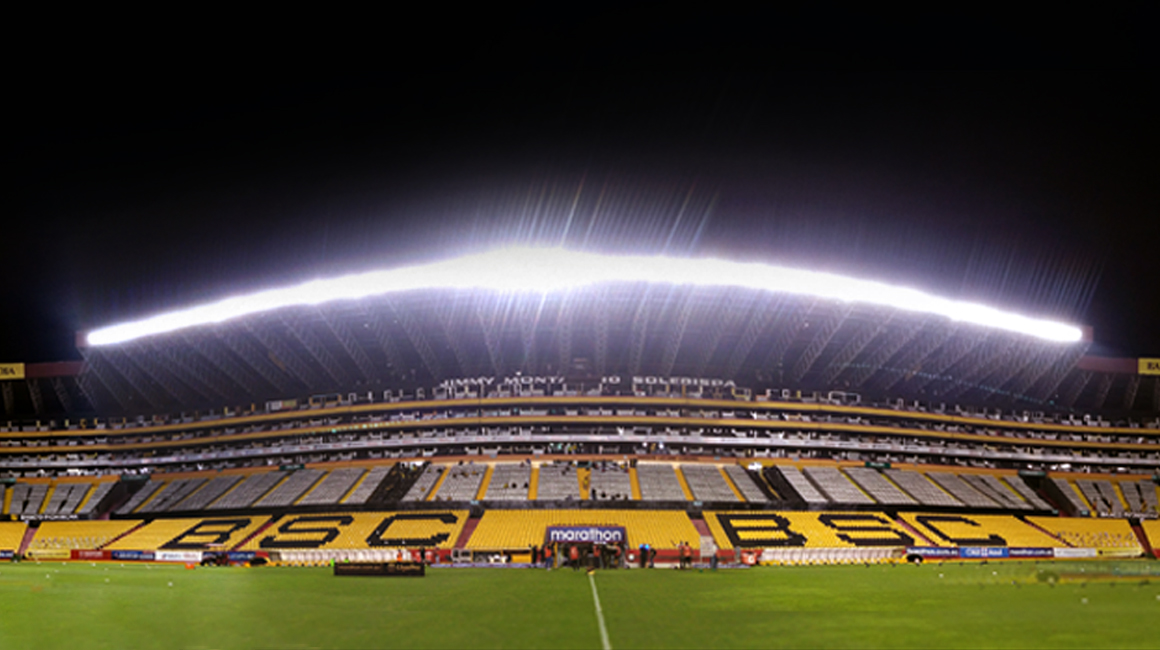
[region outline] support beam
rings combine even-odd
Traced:
[[[323,310],[319,310],[320,315],[331,332],[363,376],[364,381],[373,381],[378,377],[378,373],[366,352],[358,343],[349,328],[343,320],[333,317]]]
[[[874,316],[877,324],[873,326],[867,325],[862,326],[848,342],[834,355],[826,366],[821,372],[821,383],[828,386],[832,386],[837,378],[858,355],[875,339],[888,328],[894,314],[881,314],[876,312]]]
[[[1070,382],[1069,386],[1063,390],[1059,401],[1060,405],[1066,408],[1070,408],[1073,406],[1088,384],[1093,376],[1093,371],[1082,370],[1074,375],[1074,379]]]
[[[146,341],[140,341],[132,349],[132,353],[124,352],[124,365],[135,367],[144,380],[161,387],[171,400],[182,406],[198,404],[199,396],[192,390],[175,380],[163,370],[153,367],[147,361],[157,347],[163,347],[156,344],[152,345]],[[210,398],[203,395],[201,399]]]
[[[135,392],[143,398],[151,409],[158,410],[164,409],[167,404],[165,399],[157,394],[146,377],[131,364],[122,351],[110,347],[101,357],[111,365],[111,370],[120,374]],[[170,395],[169,400],[178,400],[175,396]]]
[[[607,363],[610,329],[610,320],[609,309],[596,308],[594,340],[595,362],[595,368],[598,375],[603,376],[610,373]],[[608,304],[608,290],[601,290],[596,304]]]
[[[294,338],[300,342],[307,352],[323,370],[331,381],[324,383],[337,390],[348,390],[353,389],[355,383],[348,373],[342,367],[326,347],[317,334],[313,323],[303,324],[301,318],[292,316],[288,317],[283,316],[281,320]]]
[[[921,319],[902,325],[902,331],[897,333],[886,332],[882,341],[864,362],[858,365],[849,376],[847,381],[851,389],[858,390],[880,370],[900,351],[909,346],[923,330],[929,319]]]
[[[387,365],[388,377],[392,376],[400,378],[407,378],[408,365],[391,335],[387,325],[383,320],[379,312],[374,310],[363,310],[363,317],[367,320],[370,330],[386,360]]]
[[[86,369],[116,402],[124,413],[128,413],[130,400],[128,387],[124,386],[119,378],[114,376],[108,364],[98,352],[88,349],[86,355]],[[93,393],[89,393],[91,402]]]
[[[650,290],[646,289],[645,296],[636,308],[630,329],[628,374],[635,375],[641,374],[641,367],[643,363],[643,355],[647,338],[648,327],[651,314],[649,309],[650,301],[649,296]]]
[[[1153,412],[1160,413],[1160,376],[1153,377],[1153,385],[1152,408]]]
[[[8,418],[14,417],[15,407],[15,397],[11,382],[7,381],[0,381],[0,393],[2,393],[4,406],[6,415]]]
[[[451,372],[456,376],[471,376],[477,374],[473,360],[473,356],[460,335],[463,327],[462,323],[464,319],[455,314],[459,301],[456,301],[450,305],[440,309],[436,317],[439,324],[439,328],[452,352],[456,362],[459,367]]]
[[[72,399],[68,392],[63,380],[59,377],[52,377],[49,382],[53,388],[58,400],[66,414],[70,414],[74,412]]]
[[[671,375],[695,304],[695,293],[691,291],[684,295],[678,310],[677,316],[669,330],[665,339],[660,368],[659,372],[662,377]]]
[[[698,377],[705,376],[706,370],[714,357],[726,332],[735,330],[740,324],[741,320],[749,314],[756,300],[757,292],[752,292],[744,299],[735,297],[734,293],[730,292],[720,299],[719,306],[709,314],[707,329],[698,340],[695,350],[696,357],[690,375]]]
[[[816,330],[813,337],[795,364],[791,372],[791,376],[794,384],[798,384],[809,372],[837,332],[845,322],[851,312],[851,308],[848,303],[839,307],[837,312],[824,320]]]
[[[489,360],[496,378],[506,375],[506,366],[502,348],[502,325],[496,322],[500,317],[497,310],[493,310],[491,314],[487,314],[482,303],[477,302],[474,310],[482,332]]]
[[[423,329],[413,316],[411,310],[394,307],[394,303],[390,301],[389,305],[396,315],[403,330],[424,363],[431,377],[436,381],[440,381],[446,377],[442,367]]]
[[[1085,354],[1091,345],[1090,341],[1084,341],[1073,346],[1069,352],[1057,360],[1031,390],[1031,394],[1041,401],[1055,400],[1057,394],[1063,381],[1079,360]]]
[[[785,354],[806,324],[811,318],[815,318],[814,309],[817,304],[818,300],[811,300],[808,306],[801,308],[793,308],[781,311],[773,325],[777,333],[773,342],[766,352],[764,360],[760,368],[762,371],[777,372],[779,382],[784,380],[782,368]]]
[[[785,299],[779,295],[755,303],[751,309],[748,320],[737,342],[733,347],[725,367],[723,378],[736,379],[739,371],[744,365],[761,335],[780,312]]]
[[[272,362],[311,390],[320,390],[325,386],[325,382],[276,335],[271,332],[268,327],[263,324],[256,324],[249,320],[244,322],[246,330],[266,349],[266,355]]]
[[[889,392],[899,383],[908,380],[926,367],[927,362],[931,355],[938,351],[948,352],[947,348],[954,348],[953,355],[964,354],[969,350],[968,343],[962,338],[955,338],[959,328],[953,325],[940,327],[908,349],[899,360],[896,365],[898,373],[891,375],[887,374],[880,386],[881,392]]]
[[[940,350],[940,354],[929,362],[924,361],[920,366],[915,368],[914,374],[907,379],[906,388],[907,392],[918,392],[934,381],[944,379],[944,373],[964,359],[970,354],[986,345],[988,337],[984,335],[973,337],[961,336],[953,338]]]
[[[33,378],[26,378],[26,382],[36,416],[41,416],[45,410],[44,399],[37,379]]]
[[[1140,385],[1141,378],[1139,374],[1130,376],[1126,389],[1123,402],[1123,409],[1127,411],[1131,411],[1136,400],[1137,393]]]
[[[92,411],[97,412],[103,411],[100,399],[97,395],[95,387],[87,374],[87,363],[86,366],[76,378],[76,384],[81,394],[89,404]]]
[[[1111,373],[1102,373],[1094,400],[1093,408],[1096,410],[1103,410],[1109,392],[1112,386],[1115,376]]]
[[[556,346],[558,362],[558,372],[565,375],[572,369],[573,357],[572,347],[573,341],[574,313],[571,305],[575,299],[570,292],[562,298],[558,309],[556,332]],[[491,348],[489,343],[489,354],[491,354]],[[492,365],[495,366],[494,356]]]
[[[296,383],[288,370],[279,367],[264,353],[239,332],[228,330],[215,332],[218,341],[246,364],[245,368],[249,373],[258,375],[281,395],[288,396],[298,391],[300,386],[310,387],[306,382]],[[202,340],[199,336],[187,339],[191,346],[195,350],[211,365],[236,382],[248,385],[242,378],[243,374],[242,367],[226,354],[214,354],[208,340]]]
[[[155,345],[155,353],[165,359],[167,367],[179,369],[181,375],[177,378],[208,402],[222,404],[229,403],[239,390],[255,398],[259,395],[248,382],[216,366],[212,359],[222,355],[211,353],[208,334],[182,336],[185,346],[169,345]]]

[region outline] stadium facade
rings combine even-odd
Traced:
[[[544,542],[549,527],[621,527],[630,540],[670,551],[683,542],[703,550],[810,549],[860,561],[915,547],[995,554],[1146,553],[1155,524],[1160,466],[1160,375],[1147,361],[1089,357],[1090,328],[1075,342],[1058,342],[907,309],[748,288],[606,281],[592,286],[534,293],[471,289],[426,289],[287,307],[103,346],[77,335],[83,363],[10,365],[1,384],[8,421],[0,430],[0,467],[8,532],[0,531],[0,553],[199,553],[211,548],[319,560],[326,554],[432,547],[449,554],[516,552]]]

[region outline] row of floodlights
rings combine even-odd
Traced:
[[[553,248],[518,248],[503,249],[425,264],[343,276],[242,295],[94,330],[86,336],[89,346],[110,345],[202,325],[213,324],[271,310],[418,290],[467,290],[526,293],[552,293],[607,283],[634,282],[703,287],[740,288],[891,307],[911,312],[943,316],[951,320],[989,327],[1057,342],[1075,342],[1081,340],[1081,328],[1066,323],[1028,317],[980,304],[947,299],[910,288],[827,273],[772,265],[707,258],[679,258],[664,256],[610,255]]]

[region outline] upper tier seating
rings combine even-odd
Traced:
[[[1052,506],[1045,501],[1029,486],[1018,476],[1004,476],[1000,482],[1012,488],[1030,504],[1034,509],[1047,510],[1053,510]]]
[[[91,521],[47,521],[41,523],[29,547],[34,550],[55,549],[78,549],[93,550],[98,549],[136,526],[141,522],[136,520],[93,520]]]
[[[1065,478],[1055,477],[1050,477],[1048,480],[1054,485],[1067,501],[1074,512],[1083,512],[1091,509],[1083,500],[1076,491],[1072,484]]]
[[[946,472],[933,472],[927,472],[927,477],[939,484],[943,489],[968,506],[979,508],[992,508],[1001,507],[997,503],[961,479],[957,475]]]
[[[933,544],[939,546],[1000,546],[1023,547],[1060,547],[1067,546],[1062,541],[1047,534],[1011,515],[995,515],[900,513],[899,517],[908,523]]]
[[[804,467],[803,472],[826,497],[833,503],[846,504],[862,504],[869,505],[875,503],[873,499],[869,497],[835,467]]]
[[[28,484],[19,482],[12,486],[11,502],[8,513],[17,516],[38,514],[48,494],[49,484]]]
[[[822,506],[829,503],[828,498],[816,489],[813,483],[796,467],[789,465],[778,465],[776,469],[798,496],[807,504],[813,506]]]
[[[286,476],[286,472],[278,471],[270,471],[249,476],[229,492],[207,507],[210,510],[245,508],[250,507],[267,492]]]
[[[286,515],[244,544],[242,549],[251,551],[297,549],[359,549],[401,547],[453,548],[469,515],[469,511],[423,511],[407,512],[341,513]]]
[[[961,474],[960,479],[1001,506],[1012,510],[1029,510],[1033,508],[1016,493],[999,481],[996,477],[991,475]]]
[[[342,503],[356,505],[365,504],[374,494],[380,485],[390,472],[393,466],[378,466],[371,469],[359,484],[353,490]],[[430,472],[432,466],[426,466],[425,471]],[[410,499],[410,491],[405,499]],[[431,475],[437,478],[438,472]],[[426,487],[430,489],[430,483]],[[411,491],[416,487],[412,486]],[[419,485],[417,480],[415,485]]]
[[[768,497],[754,481],[754,479],[747,470],[737,465],[728,464],[724,466],[725,471],[734,484],[747,502],[751,502],[764,503],[769,501]]]
[[[539,468],[536,499],[549,501],[572,500],[578,500],[580,496],[576,469],[567,463],[542,463]],[[598,489],[593,481],[592,488]],[[595,470],[592,477],[595,479]]]
[[[918,472],[908,470],[892,469],[886,469],[884,474],[922,505],[943,506],[963,506],[961,502],[947,493]]]
[[[152,479],[147,482],[130,497],[131,498],[117,508],[115,512],[122,515],[131,513],[154,494],[158,489],[162,488],[164,482]]]
[[[640,463],[637,467],[637,475],[642,499],[646,500],[663,501],[685,501],[686,497],[672,465],[668,464],[646,463]]]
[[[712,502],[737,501],[737,497],[726,481],[719,468],[713,465],[682,464],[680,469],[695,500]]]
[[[117,484],[112,481],[105,481],[97,483],[93,491],[86,501],[76,510],[76,515],[81,516],[90,515],[96,512],[101,503]]]
[[[496,463],[493,468],[492,474],[484,499],[489,500],[504,501],[525,500],[529,497],[531,466],[525,463]]]
[[[1096,512],[1102,515],[1120,516],[1124,515],[1123,504],[1115,493],[1115,489],[1108,480],[1096,480],[1078,479],[1074,483],[1080,490],[1085,498]]]
[[[26,524],[23,522],[0,522],[0,551],[18,551],[22,542],[26,529]]]
[[[1138,539],[1125,519],[1101,519],[1081,517],[1027,517],[1028,521],[1050,532],[1073,547],[1136,550],[1143,551]]]
[[[214,477],[202,488],[171,507],[170,510],[202,510],[215,500],[228,491],[245,477],[239,474]]]
[[[1119,486],[1125,498],[1128,502],[1130,510],[1137,514],[1156,516],[1158,511],[1157,485],[1149,478],[1136,481],[1120,481]]]
[[[283,507],[291,505],[317,482],[326,472],[315,469],[301,469],[293,473],[254,504],[257,507]]]
[[[319,484],[304,497],[298,501],[298,505],[320,505],[337,504],[365,472],[364,468],[351,467],[332,470]]]
[[[604,500],[629,500],[633,499],[630,471],[626,464],[607,462],[601,462],[592,467],[589,477],[589,484],[597,499]]]
[[[72,514],[83,499],[85,494],[92,488],[92,483],[57,483],[54,488],[45,505],[43,513],[47,515]]]
[[[155,496],[147,503],[136,511],[139,513],[161,512],[169,509],[180,502],[206,483],[206,479],[202,478],[180,479],[171,481]]]
[[[466,545],[470,549],[524,549],[545,543],[547,527],[555,525],[566,526],[593,525],[623,526],[627,532],[629,546],[634,547],[646,543],[656,548],[671,549],[683,540],[695,548],[699,548],[700,536],[684,511],[601,510],[487,510]]]
[[[916,501],[900,490],[896,486],[881,475],[878,470],[867,467],[849,467],[844,469],[847,475],[875,500],[884,505],[915,505]]]
[[[476,499],[479,489],[488,469],[486,465],[467,464],[447,467],[447,475],[436,493],[434,500],[439,501],[468,501]]]
[[[424,468],[422,473],[416,480],[403,499],[407,501],[419,501],[426,500],[430,494],[431,490],[447,468],[440,466],[429,464]],[[352,494],[348,501],[351,502],[356,495]],[[362,490],[362,486],[355,490],[356,494]],[[378,468],[372,471],[372,475]],[[383,473],[383,478],[387,474]],[[371,494],[367,494],[368,499]],[[370,480],[370,475],[367,480]]]

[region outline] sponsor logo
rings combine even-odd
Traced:
[[[1160,358],[1140,358],[1138,361],[1138,373],[1142,375],[1160,375]]]
[[[111,559],[116,560],[143,561],[154,561],[154,553],[150,551],[115,550],[111,552]]]
[[[17,380],[25,378],[25,364],[21,363],[10,363],[8,364],[0,364],[0,380]]]
[[[917,555],[926,558],[955,558],[959,557],[959,549],[947,547],[909,547],[906,553]]]
[[[334,576],[364,576],[387,577],[420,577],[425,576],[425,565],[420,562],[404,562],[370,563],[335,563],[334,568]]]
[[[159,551],[154,554],[155,561],[169,562],[198,563],[202,560],[202,553],[197,551]]]
[[[14,556],[14,552],[5,550],[0,552],[0,559],[12,559]]]
[[[560,542],[597,543],[604,544],[626,542],[627,536],[624,527],[598,526],[549,526],[547,530],[547,538],[549,542]]]
[[[1004,558],[1008,558],[1008,549],[1005,547],[960,547],[960,556],[966,559],[981,559]]]

